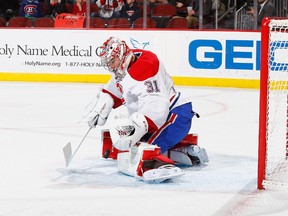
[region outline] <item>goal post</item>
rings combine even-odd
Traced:
[[[261,39],[261,61],[260,80],[259,123],[259,137],[258,160],[258,189],[266,189],[271,188],[284,189],[288,189],[288,105],[288,19],[274,18],[264,18],[262,22]]]

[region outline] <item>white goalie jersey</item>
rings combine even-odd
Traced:
[[[121,81],[117,81],[113,76],[103,91],[108,93],[114,98],[114,109],[120,105],[124,104],[127,108],[129,115],[136,112],[140,112],[148,119],[149,129],[153,129],[156,130],[164,124],[170,110],[179,105],[186,103],[187,101],[181,98],[180,93],[176,92],[173,86],[173,81],[170,76],[166,72],[164,67],[155,54],[149,51],[141,50],[133,50],[134,54],[137,58],[135,62],[132,62],[125,76]]]

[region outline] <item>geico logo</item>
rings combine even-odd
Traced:
[[[260,41],[252,40],[222,40],[224,41],[214,40],[200,39],[192,41],[189,45],[189,54],[188,52],[189,63],[193,68],[200,69],[215,69],[222,68],[227,69],[250,70],[260,70]]]

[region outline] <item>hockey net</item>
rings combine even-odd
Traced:
[[[262,23],[261,42],[261,64],[260,87],[259,141],[258,170],[258,189],[288,189],[288,19],[271,19],[265,18]]]

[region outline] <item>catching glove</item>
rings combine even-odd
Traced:
[[[120,150],[127,150],[134,146],[148,131],[148,123],[144,115],[140,113],[136,112],[131,115],[130,119],[126,118],[124,118],[116,119],[109,131],[111,136],[112,142],[115,148],[119,149]]]

